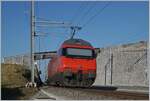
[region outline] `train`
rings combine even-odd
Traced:
[[[57,54],[53,57],[51,59],[48,64],[48,77],[47,81],[48,85],[66,86],[77,87],[89,87],[94,83],[96,76],[96,57],[95,48],[88,42],[82,39],[78,39],[72,38],[74,39],[69,39],[64,41],[61,45],[57,52]]]

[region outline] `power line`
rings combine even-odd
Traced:
[[[38,36],[44,36],[42,37],[50,36],[54,37],[67,38],[67,36],[63,35],[66,33],[56,32],[42,32],[38,31],[36,32]],[[58,34],[55,34],[56,33]],[[61,36],[62,35],[64,36]]]
[[[80,4],[79,8],[78,8],[74,14],[73,18],[70,21],[73,24],[74,21],[80,16],[78,16],[81,10],[83,11],[89,5],[89,3],[82,3],[82,4]],[[71,38],[73,38],[73,36],[75,35],[75,30],[76,30],[75,25],[74,28],[73,28],[73,25],[71,29],[71,33],[72,35],[71,35]],[[66,29],[64,32],[67,32],[70,29]],[[86,7],[82,6],[86,4]],[[83,7],[84,7],[84,8]],[[83,8],[83,9],[82,9]],[[77,26],[76,27],[77,27]],[[72,28],[73,28],[73,29]],[[75,29],[74,28],[75,28]],[[80,29],[80,28],[79,28]],[[73,30],[74,29],[74,30]]]
[[[83,18],[87,16],[89,13],[94,7],[94,5],[97,3],[93,3],[93,5],[91,5],[87,11],[83,14],[78,22],[79,24],[81,22]]]
[[[100,8],[100,11],[95,14],[90,18],[89,19],[84,25],[83,23],[82,29],[84,27],[89,23],[97,16],[102,13],[102,12],[105,8],[109,6],[110,2],[110,1],[106,4],[105,5],[101,10]]]
[[[82,5],[85,5],[85,3],[82,3],[81,3],[79,7],[74,14],[74,15],[70,21],[72,25],[73,23],[79,16],[78,16],[80,11],[83,10],[82,8],[85,7]],[[70,29],[67,29],[63,32],[65,33]],[[88,3],[86,3],[87,5],[86,6],[84,9],[85,9],[87,7]],[[73,34],[73,36],[74,36],[74,35]]]
[[[78,16],[80,11],[81,12],[81,10],[84,10],[82,8],[85,7],[83,5],[85,5],[84,3],[80,4],[79,8],[76,11],[74,14],[73,18],[69,21],[73,23],[75,19],[77,19]],[[84,8],[84,9],[86,9]],[[87,5],[86,5],[87,6]]]
[[[37,19],[44,21],[52,21],[50,20],[45,18],[39,17],[35,17],[37,21]]]
[[[83,7],[84,3],[81,3],[79,7],[74,14],[71,20],[70,21],[72,24],[75,20],[75,18],[76,20],[79,14],[78,12],[80,12],[84,6]],[[68,31],[70,29],[66,29],[64,32],[64,33]]]

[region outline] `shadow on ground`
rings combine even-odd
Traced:
[[[118,89],[118,87],[108,86],[92,86],[91,89],[104,90],[110,90],[108,91],[113,90],[111,91],[115,90],[114,91]]]
[[[81,89],[91,89],[98,90],[102,90],[115,91],[119,88],[118,87],[112,86],[94,86],[96,85],[89,87],[75,87],[67,86],[63,86],[51,85],[51,87],[57,87],[64,88],[68,88],[79,89],[83,88]]]
[[[22,87],[8,87],[2,86],[1,91],[1,99],[4,100],[28,100],[29,99],[38,92],[38,89],[36,88],[27,88],[20,86]]]
[[[20,98],[21,96],[25,96],[22,92],[20,88],[18,87],[14,88],[10,88],[2,87],[1,90],[1,94],[2,100],[16,100]]]

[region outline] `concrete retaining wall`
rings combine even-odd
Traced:
[[[149,80],[148,75],[147,55],[147,46],[146,42],[140,42],[138,43],[125,45],[114,47],[103,48],[99,49],[102,51],[98,54],[97,61],[97,77],[95,81],[94,85],[111,85],[130,86],[149,86],[148,81]]]

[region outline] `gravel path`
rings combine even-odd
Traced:
[[[113,89],[110,90],[106,89],[94,89],[78,88],[70,88],[60,87],[46,86],[42,88],[41,87],[41,92],[47,96],[49,96],[44,99],[48,98],[46,99],[61,100],[138,100],[136,99],[141,100],[147,100],[149,99],[149,95],[147,94],[134,92],[130,93],[129,92],[117,91]]]

